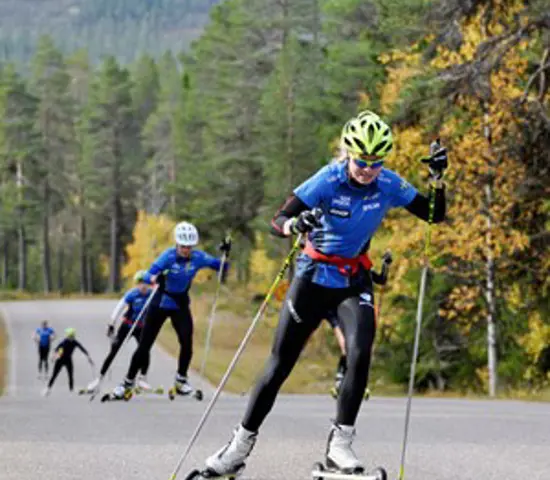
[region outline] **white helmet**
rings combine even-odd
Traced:
[[[197,230],[195,226],[190,223],[186,222],[180,222],[175,226],[174,233],[175,243],[180,246],[192,247],[198,244],[199,240],[199,235]]]

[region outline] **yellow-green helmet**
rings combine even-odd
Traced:
[[[370,110],[363,110],[365,111],[361,111],[356,117],[357,119],[362,120],[363,118],[372,116],[377,118],[380,119],[379,115],[374,112]]]
[[[377,115],[369,111],[360,112],[358,116],[348,121],[343,128],[341,136],[341,146],[352,154],[361,155],[375,155],[380,157],[384,157],[391,151],[393,144],[392,136],[390,127]]]
[[[139,271],[135,273],[134,278],[134,282],[137,283],[144,281],[147,271],[143,270],[139,270]]]
[[[76,334],[76,330],[73,328],[70,327],[65,329],[65,335],[70,338],[74,338]]]

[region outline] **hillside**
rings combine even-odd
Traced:
[[[26,62],[32,54],[37,38],[41,35],[47,33],[53,36],[57,44],[66,52],[85,47],[94,61],[106,54],[115,54],[121,62],[129,62],[135,59],[138,54],[145,51],[154,54],[170,49],[177,52],[186,48],[192,40],[198,36],[207,21],[210,8],[221,0],[1,0],[0,5],[0,61],[8,61]]]

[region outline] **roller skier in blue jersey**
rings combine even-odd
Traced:
[[[86,390],[91,393],[96,389],[99,384],[100,380],[106,373],[128,334],[134,323],[140,314],[144,306],[152,291],[150,287],[145,281],[147,272],[143,270],[137,272],[134,276],[135,287],[129,290],[117,304],[111,315],[111,321],[108,325],[107,330],[107,336],[112,339],[111,348],[102,365],[100,372],[100,377],[96,379],[87,386]],[[150,361],[150,356],[148,352],[142,356],[143,362],[140,367],[140,376],[137,382],[140,389],[148,391],[153,389],[148,383],[146,377]],[[144,322],[144,314],[142,314],[136,326],[132,331],[132,335],[139,344]],[[115,335],[115,324],[122,314],[122,320]]]
[[[132,358],[126,377],[122,383],[115,388],[112,394],[114,398],[123,398],[130,393],[134,385],[136,374],[144,358],[148,355],[165,320],[170,317],[180,345],[177,373],[175,379],[175,391],[181,395],[188,395],[194,392],[188,380],[188,370],[192,355],[193,323],[190,307],[189,289],[196,274],[203,268],[209,268],[218,272],[221,267],[221,260],[195,248],[199,241],[199,235],[195,226],[187,222],[180,222],[174,229],[175,246],[164,251],[154,262],[144,277],[145,282],[159,285],[159,295],[152,301],[147,313],[139,345]],[[224,240],[219,248],[228,255],[231,247],[229,240]],[[225,263],[224,271],[229,266]]]
[[[51,346],[51,342],[55,339],[55,330],[49,326],[47,321],[44,320],[41,326],[36,329],[33,335],[33,338],[38,347],[39,362],[38,363],[38,379],[47,378],[49,369],[48,359]],[[44,375],[42,372],[44,366]]]
[[[423,195],[396,173],[386,168],[385,159],[393,147],[391,129],[379,116],[371,112],[364,112],[346,123],[341,134],[341,145],[347,154],[341,162],[326,166],[295,189],[272,220],[273,233],[281,237],[299,234],[307,235],[305,248],[298,258],[295,273],[282,307],[271,353],[264,370],[250,397],[244,417],[236,428],[230,441],[207,459],[203,477],[218,477],[241,473],[256,441],[260,427],[273,406],[279,389],[292,370],[308,339],[328,312],[336,310],[345,339],[347,370],[341,382],[335,419],[329,430],[325,455],[326,467],[345,473],[362,473],[365,468],[352,449],[356,420],[367,384],[375,327],[374,299],[368,259],[366,253],[369,243],[388,211],[401,206],[424,221],[430,220],[430,197]],[[446,149],[440,149],[428,159],[435,208],[431,221],[441,222],[445,215],[445,194],[442,177],[447,165]]]

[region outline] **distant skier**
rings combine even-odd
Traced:
[[[141,315],[138,323],[131,334],[139,344],[144,323],[145,313],[140,314],[152,291],[144,280],[147,273],[144,269],[135,273],[134,280],[136,286],[128,291],[116,306],[111,315],[111,321],[108,325],[107,330],[107,336],[112,339],[112,342],[110,350],[103,362],[100,372],[100,377],[96,379],[87,386],[87,392],[93,392],[99,384],[100,378],[104,376],[137,318]],[[143,359],[140,369],[141,375],[138,379],[138,387],[144,390],[152,390],[151,386],[147,382],[146,377],[150,362],[150,357],[149,350],[143,354]],[[122,314],[122,321],[115,334],[115,323]]]
[[[33,338],[37,345],[39,358],[38,365],[38,379],[47,379],[49,367],[48,359],[51,346],[51,342],[55,339],[56,335],[54,329],[49,326],[47,320],[44,320],[41,327],[38,327],[33,334]],[[42,370],[44,370],[44,374],[42,374]]]
[[[43,396],[48,396],[55,381],[62,367],[67,369],[69,385],[69,389],[72,393],[74,387],[73,364],[72,359],[72,355],[75,349],[78,348],[86,355],[90,365],[94,365],[93,361],[88,352],[75,338],[76,332],[74,328],[68,328],[64,331],[66,336],[56,347],[53,355],[55,360],[52,376],[47,386],[43,392]]]

